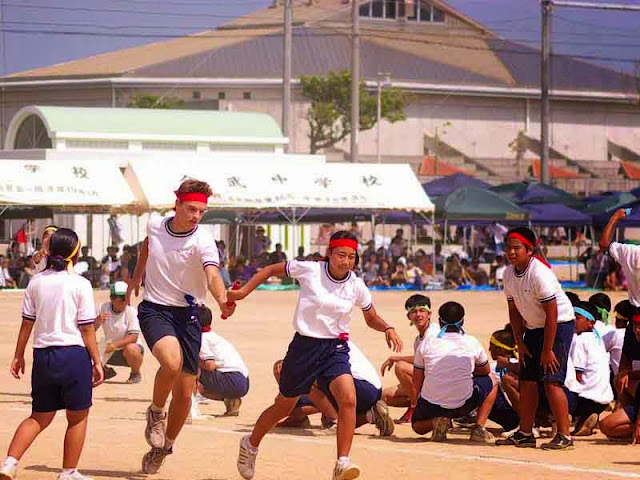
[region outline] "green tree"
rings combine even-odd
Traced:
[[[127,105],[128,108],[160,109],[173,109],[180,108],[184,105],[184,101],[175,97],[166,97],[155,95],[143,94],[131,97]]]
[[[306,116],[309,125],[310,153],[316,153],[322,149],[330,147],[348,136],[352,130],[350,114],[351,110],[351,73],[345,70],[338,72],[329,72],[327,76],[301,76],[300,81],[303,95],[312,102]],[[381,117],[392,123],[405,119],[405,105],[408,101],[407,95],[395,88],[386,88],[382,90],[381,101]],[[364,82],[360,83],[360,131],[368,130],[374,127],[377,122],[377,96],[366,89]]]

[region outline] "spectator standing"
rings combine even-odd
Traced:
[[[287,260],[287,256],[282,250],[282,244],[278,242],[275,246],[275,251],[270,254],[269,257],[269,264],[273,264],[277,263],[286,262]]]
[[[254,258],[258,257],[269,250],[271,243],[270,237],[266,236],[264,227],[258,225],[255,235],[252,239],[251,244],[251,257]]]

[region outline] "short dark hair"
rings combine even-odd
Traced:
[[[78,235],[73,230],[65,228],[60,228],[54,232],[50,239],[49,254],[47,261],[46,269],[51,269],[57,271],[63,271],[67,268],[68,262],[66,259],[76,250],[74,257],[78,257],[79,249],[76,248],[79,243]]]
[[[537,240],[535,233],[529,228],[520,226],[521,227],[515,227],[509,230],[506,237],[508,239],[512,234],[516,234],[521,236],[530,243],[534,247],[524,246],[529,250],[534,250]]]
[[[202,328],[206,327],[210,327],[212,323],[212,312],[206,305],[202,305],[197,307],[196,306],[199,322]]]
[[[440,320],[442,323],[451,325],[456,323],[463,319],[464,319],[465,312],[464,307],[460,304],[454,301],[450,301],[445,303],[439,308],[438,312]]]
[[[614,309],[616,313],[616,319],[620,319],[628,322],[636,311],[637,307],[633,306],[629,300],[624,300],[617,303]]]
[[[604,293],[597,293],[589,297],[588,302],[600,309],[605,310],[610,313],[612,305],[610,297]],[[609,320],[604,318],[599,310],[596,318],[602,320]]]
[[[492,336],[499,342],[509,347],[514,348],[516,345],[515,337],[512,328],[504,328],[493,332]]]
[[[330,241],[342,239],[354,240],[357,244],[358,240],[357,237],[350,232],[345,230],[341,230],[336,232],[330,237]],[[354,266],[358,266],[360,258],[357,249],[355,255],[355,262]],[[331,249],[328,249],[328,253],[329,251]]]
[[[573,306],[574,306],[582,300],[580,298],[576,293],[572,292],[565,292],[566,295],[570,301]]]
[[[592,315],[594,319],[598,319],[599,318],[599,314],[594,304],[587,301],[580,301],[573,307],[578,308],[580,308],[586,311]]]
[[[431,303],[430,298],[424,295],[418,294],[414,294],[407,299],[404,305],[405,310],[409,311],[411,309],[417,306],[422,305],[427,305],[431,310]]]
[[[180,186],[176,192],[177,194],[192,193],[202,193],[210,197],[213,193],[211,188],[208,183],[199,180],[193,179],[188,179],[183,181]]]

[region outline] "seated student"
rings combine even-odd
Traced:
[[[470,441],[487,442],[493,441],[493,435],[484,428],[496,398],[499,386],[491,373],[486,353],[477,339],[464,333],[464,308],[456,302],[447,302],[440,307],[438,312],[441,331],[436,337],[427,336],[415,353],[412,396],[412,405],[416,405],[412,420],[412,429],[421,436],[433,430],[432,441],[445,441],[450,419],[462,417],[477,409],[477,422],[470,435]]]
[[[413,365],[414,357],[418,347],[426,335],[435,336],[439,333],[439,328],[436,324],[431,322],[431,302],[429,298],[420,294],[415,294],[408,298],[404,305],[410,324],[416,327],[418,334],[414,341],[413,355],[399,356],[391,356],[381,365],[381,372],[383,376],[387,370],[394,368],[394,372],[399,382],[397,385],[385,388],[382,393],[382,400],[388,405],[394,407],[407,407],[407,411],[395,423],[410,423],[413,412],[410,399],[412,387]]]
[[[207,398],[218,401],[223,401],[226,409],[224,416],[238,416],[243,397],[249,392],[249,374],[248,369],[241,356],[232,344],[219,335],[211,331],[212,315],[211,310],[205,306],[201,306],[197,309],[202,331],[201,349],[199,355],[199,366],[201,370],[198,389],[199,393]]]
[[[519,364],[515,339],[510,323],[504,329],[495,331],[490,338],[489,352],[493,361],[490,366],[492,372],[500,382],[495,402],[488,418],[501,426],[505,432],[510,432],[519,426],[519,421],[519,397],[518,384]],[[513,395],[508,395],[507,391]]]
[[[597,311],[595,306],[589,302],[580,302],[574,309],[576,318],[575,323],[575,334],[570,351],[570,363],[575,369],[576,381],[569,385],[567,396],[570,413],[576,421],[572,435],[579,436],[590,436],[599,419],[599,415],[613,399],[613,394],[610,383],[609,357],[602,339],[595,329]]]
[[[356,428],[365,424],[374,424],[379,431],[381,436],[388,436],[393,433],[395,426],[389,415],[388,408],[385,402],[381,400],[382,390],[382,383],[375,369],[363,353],[353,342],[349,340],[349,361],[356,391]],[[337,420],[338,405],[327,383],[321,382],[313,386],[309,394],[301,396],[296,406],[287,419],[280,423],[279,426],[309,428],[310,424],[307,416],[317,413],[322,413],[322,425],[326,428],[331,427]],[[274,367],[274,374],[279,382],[279,372],[281,365],[278,361]]]
[[[640,359],[640,312],[635,306],[630,317],[630,321],[626,330],[619,368],[615,381],[618,397],[618,408],[609,416],[601,420],[600,429],[608,438],[632,438],[632,443],[640,443],[640,424],[637,420],[640,403],[637,392],[638,379],[640,379],[640,371],[633,370],[635,362]]]
[[[129,367],[131,371],[127,383],[132,384],[140,383],[142,379],[141,372],[141,366],[143,362],[144,348],[141,342],[140,327],[137,314],[137,308],[127,305],[126,296],[128,286],[126,282],[118,281],[111,286],[110,295],[110,301],[102,304],[96,322],[96,328],[102,327],[104,338],[100,343],[100,351],[105,373],[105,379],[116,377],[116,371],[107,365]]]
[[[609,362],[611,373],[611,383],[613,386],[613,379],[617,373],[623,346],[626,321],[623,327],[619,328],[616,321],[614,325],[610,324],[611,301],[607,294],[601,293],[593,294],[589,299],[589,303],[593,304],[597,311],[596,320],[594,328],[602,339],[606,350],[609,355]]]

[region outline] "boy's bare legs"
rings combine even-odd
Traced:
[[[8,450],[7,456],[20,460],[26,451],[41,432],[48,427],[56,415],[55,411],[51,412],[32,412],[31,416],[22,421],[15,433]]]
[[[89,409],[78,411],[66,410],[68,425],[64,441],[64,448],[63,469],[76,469],[78,465],[85,441],[88,422]]]

